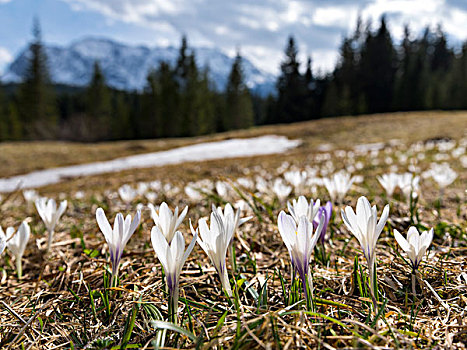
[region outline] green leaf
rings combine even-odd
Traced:
[[[191,341],[195,341],[196,338],[194,334],[189,331],[178,326],[172,323],[158,320],[154,321],[151,321],[152,326],[157,329],[165,329],[173,331],[179,333],[188,337]]]
[[[126,321],[123,335],[121,345],[121,349],[125,349],[127,346],[131,336],[135,321],[137,313],[139,309],[139,303],[135,303],[132,308],[131,313],[130,312]]]

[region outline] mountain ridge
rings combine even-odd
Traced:
[[[53,83],[75,86],[86,86],[91,79],[94,62],[99,62],[106,81],[109,86],[117,89],[130,91],[135,90],[140,91],[144,89],[149,71],[157,68],[160,62],[164,61],[174,65],[180,49],[173,46],[162,47],[158,46],[150,47],[143,45],[129,45],[104,37],[87,37],[74,41],[65,46],[50,44],[43,44],[47,56],[50,75]],[[227,55],[217,48],[201,47],[189,47],[194,51],[198,67],[209,67],[209,75],[217,90],[224,90],[228,77],[234,58]],[[247,59],[243,57],[243,69],[248,87],[253,91],[261,95],[266,95],[273,92],[276,77],[272,74],[264,71],[254,65]],[[1,79],[3,83],[19,83],[26,70],[30,53],[27,46],[17,56],[7,68]]]

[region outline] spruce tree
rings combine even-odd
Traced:
[[[147,83],[144,91],[142,95],[142,114],[137,124],[140,131],[140,137],[150,138],[151,137],[161,137],[165,135],[162,126],[161,104],[165,102],[160,100],[160,83],[158,80],[158,75],[157,71],[149,71],[147,78]]]
[[[285,59],[281,65],[281,73],[278,79],[277,84],[278,95],[277,104],[274,122],[285,123],[296,121],[305,120],[307,117],[306,102],[306,96],[307,94],[305,81],[299,70],[300,64],[297,57],[298,51],[294,38],[290,35],[285,52]]]
[[[9,138],[9,134],[7,116],[7,112],[6,103],[3,92],[3,88],[1,82],[0,83],[0,142],[3,141],[7,140]]]
[[[317,110],[317,106],[315,92],[315,79],[313,75],[311,62],[312,62],[310,55],[307,60],[305,73],[304,78],[305,87],[306,91],[306,99],[304,108],[306,109],[307,115],[306,119],[316,119],[319,115],[319,111]]]
[[[376,33],[372,33],[368,34],[361,55],[361,76],[363,83],[363,90],[369,113],[387,112],[391,110],[396,69],[396,56],[392,40],[385,21],[384,15],[381,19],[380,26]]]
[[[36,19],[33,26],[33,34],[34,38],[29,47],[29,64],[23,77],[21,85],[19,89],[19,103],[18,103],[21,121],[26,135],[29,139],[48,139],[52,138],[56,135],[57,127],[57,107],[53,89],[50,83],[49,73],[47,65],[47,58],[42,43],[39,21]]]
[[[404,36],[399,49],[399,58],[400,62],[398,71],[396,76],[396,80],[394,98],[395,98],[394,105],[396,110],[408,111],[412,109],[413,94],[415,91],[414,86],[418,82],[411,76],[414,72],[415,55],[414,48],[414,44],[410,37],[411,33],[407,24],[404,28]]]
[[[196,134],[200,135],[212,133],[217,131],[216,109],[215,102],[216,98],[216,94],[214,90],[211,85],[209,78],[209,69],[207,66],[202,72],[199,78],[197,91],[198,91],[196,103],[197,119],[197,127]]]
[[[159,127],[163,130],[163,135],[166,137],[175,137],[180,136],[181,132],[180,111],[180,96],[178,90],[178,84],[176,78],[176,74],[167,62],[161,62],[157,71],[157,76],[160,102],[161,124]]]
[[[179,98],[179,110],[174,117],[177,118],[172,122],[180,124],[178,127],[180,134],[176,136],[192,136],[197,134],[198,125],[197,114],[195,108],[198,96],[198,69],[196,65],[195,57],[194,53],[188,51],[187,37],[183,36],[175,69],[175,76]]]
[[[242,65],[242,57],[238,52],[234,61],[229,75],[225,93],[226,99],[226,108],[223,126],[224,130],[238,129],[251,127],[254,123],[254,116],[251,95],[245,83]]]
[[[98,62],[95,62],[93,68],[93,74],[86,91],[86,111],[89,122],[92,127],[92,135],[89,135],[90,139],[101,140],[111,137],[111,126],[112,122],[111,117],[112,108],[111,103],[111,94],[106,84],[104,76]]]

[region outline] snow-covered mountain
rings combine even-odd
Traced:
[[[107,39],[99,38],[87,38],[74,42],[66,47],[59,46],[45,45],[52,82],[69,85],[80,86],[87,85],[91,78],[94,62],[98,61],[108,84],[115,88],[125,90],[142,90],[146,83],[146,78],[149,71],[156,68],[162,60],[174,64],[178,56],[179,49],[174,47],[157,47],[151,48],[143,46],[130,46]],[[224,89],[234,58],[228,56],[216,48],[194,48],[197,64],[201,67],[209,66],[210,76],[218,89]],[[256,67],[248,60],[243,59],[243,67],[248,86],[253,90],[263,95],[270,93],[274,89],[275,77],[271,74]],[[19,82],[26,69],[30,52],[26,47],[10,65],[1,79],[2,82]]]

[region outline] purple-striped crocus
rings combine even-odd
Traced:
[[[317,214],[314,220],[313,221],[313,225],[316,229],[319,225],[319,218],[323,217],[324,222],[322,230],[320,235],[319,240],[322,245],[323,243],[324,245],[327,228],[329,224],[330,220],[332,216],[332,202],[328,201],[325,206],[321,206],[319,209]]]
[[[178,318],[177,315],[178,311],[179,287],[180,273],[185,262],[193,249],[197,239],[197,233],[195,233],[193,238],[186,251],[185,250],[185,241],[180,231],[176,231],[171,242],[169,243],[165,235],[161,230],[159,226],[154,226],[151,231],[151,239],[154,250],[164,269],[167,283],[166,283],[170,298],[169,305],[169,312],[172,319],[176,322]]]
[[[297,200],[295,199],[292,200],[292,203],[288,202],[287,205],[289,211],[294,220],[298,224],[301,216],[305,216],[312,223],[318,213],[320,206],[320,200],[318,199],[315,201],[312,199],[308,202],[305,196],[300,196]]]
[[[128,241],[139,225],[141,217],[140,211],[138,210],[133,221],[130,215],[127,215],[125,219],[121,213],[117,214],[114,221],[114,225],[113,230],[110,225],[102,208],[98,208],[96,212],[96,217],[98,225],[104,236],[108,245],[110,253],[110,258],[112,265],[112,276],[111,287],[117,282],[118,269],[123,252],[124,249]]]
[[[224,218],[215,207],[214,207],[210,217],[210,226],[208,226],[205,218],[198,219],[198,227],[195,231],[190,221],[190,227],[193,235],[197,237],[197,241],[201,247],[209,257],[219,276],[223,288],[229,297],[232,297],[232,292],[227,271],[226,262],[227,249],[231,243],[238,219],[228,215],[226,219],[224,211]]]
[[[406,252],[411,262],[413,270],[416,271],[433,239],[434,231],[432,227],[429,231],[423,231],[422,235],[418,232],[417,227],[411,226],[408,231],[407,235],[407,239],[402,236],[395,228],[394,231],[394,235],[396,240],[404,251]]]
[[[309,262],[315,246],[319,237],[324,224],[324,218],[322,217],[316,230],[313,233],[313,225],[303,214],[299,219],[298,225],[292,216],[287,214],[283,211],[281,211],[278,217],[278,228],[281,236],[289,252],[293,268],[297,272],[301,279],[306,299],[308,300],[307,285],[307,280],[310,287],[310,291],[312,292],[312,287],[311,272],[309,268]]]
[[[348,229],[357,239],[363,251],[364,255],[367,260],[371,284],[373,285],[373,290],[376,290],[376,282],[375,278],[376,268],[376,252],[375,250],[377,241],[388,219],[389,213],[389,205],[385,206],[378,222],[377,209],[375,205],[371,207],[370,203],[366,197],[362,196],[357,200],[356,211],[354,211],[350,206],[346,206],[345,210],[341,210],[341,215],[344,222]]]
[[[66,210],[67,205],[67,201],[65,200],[61,202],[58,208],[56,203],[54,199],[49,199],[44,197],[40,197],[35,202],[36,208],[40,216],[44,223],[49,234],[48,239],[48,243],[46,251],[47,253],[50,249],[53,241],[54,231],[57,224],[60,218]]]

